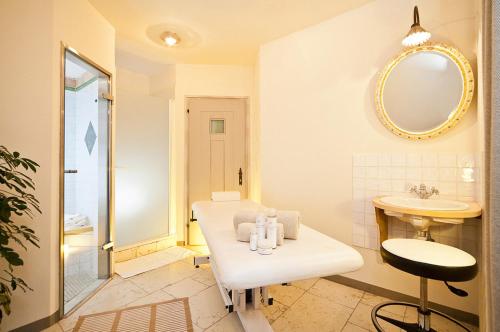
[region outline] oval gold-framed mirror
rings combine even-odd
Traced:
[[[432,138],[440,135],[451,129],[463,118],[471,103],[474,92],[474,75],[470,63],[460,51],[450,46],[443,44],[432,44],[427,44],[406,49],[386,65],[378,79],[375,96],[377,113],[380,120],[391,132],[398,136],[413,140],[420,140]]]

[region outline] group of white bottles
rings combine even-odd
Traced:
[[[277,247],[278,230],[277,223],[277,214],[275,209],[267,209],[267,215],[261,214],[257,217],[256,222],[256,230],[251,232],[250,239],[250,250],[254,251],[257,250],[261,254],[271,254],[273,249]]]

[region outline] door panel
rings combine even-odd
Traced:
[[[226,98],[188,98],[189,118],[189,164],[188,168],[189,196],[188,203],[190,212],[193,201],[210,200],[211,192],[218,191],[240,191],[242,198],[247,198],[247,188],[246,165],[247,165],[245,132],[246,128],[246,99]],[[189,222],[189,241],[190,245],[204,244],[197,222]],[[241,167],[243,176],[241,186],[239,182],[239,171]]]
[[[61,194],[62,200],[61,215],[63,261],[61,265],[63,269],[61,289],[61,304],[65,314],[92,293],[110,276],[110,253],[101,247],[110,241],[109,194],[110,166],[110,102],[101,95],[109,95],[111,91],[111,77],[89,62],[68,50],[64,51],[64,100],[62,116],[62,131],[64,135],[61,148],[61,155],[64,167],[63,171]]]

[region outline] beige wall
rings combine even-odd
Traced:
[[[185,103],[186,97],[195,96],[230,97],[249,97],[249,112],[253,115],[254,100],[253,96],[254,88],[254,76],[253,67],[247,66],[201,65],[176,65],[175,104],[175,113],[171,113],[171,121],[173,127],[172,148],[171,178],[173,191],[170,202],[172,209],[172,213],[175,217],[177,228],[177,241],[185,240],[184,228],[187,221],[187,183],[186,173],[187,151],[186,141],[187,117]]]
[[[31,223],[40,238],[41,249],[29,248],[29,254],[24,255],[25,266],[17,270],[35,291],[24,294],[19,290],[15,291],[12,306],[12,314],[2,322],[2,330],[8,330],[21,326],[50,315],[59,309],[59,221],[58,217],[59,199],[59,140],[60,42],[64,41],[112,72],[114,71],[114,29],[85,0],[65,1],[61,0],[25,1],[6,0],[0,2],[0,40],[2,47],[0,58],[3,78],[0,85],[0,143],[17,150],[40,163],[41,167],[35,178],[37,186],[37,195],[41,202],[43,213]]]
[[[374,103],[374,92],[378,72],[401,48],[401,40],[411,24],[414,1],[379,0],[312,27],[263,45],[260,52],[260,86],[262,201],[265,205],[283,209],[296,209],[302,212],[304,223],[343,242],[351,243],[352,159],[353,153],[376,152],[471,152],[478,150],[478,127],[475,100],[462,123],[441,138],[423,142],[411,142],[394,136],[377,120]],[[477,35],[476,8],[475,1],[423,0],[419,4],[422,25],[433,33],[433,40],[449,43],[459,48],[475,67]],[[363,268],[346,276],[368,283],[418,297],[418,279],[383,264],[377,251],[359,249],[366,261]],[[430,300],[474,313],[478,313],[478,290],[476,281],[466,283],[465,287],[472,295],[460,300],[447,290],[443,283],[430,281]]]

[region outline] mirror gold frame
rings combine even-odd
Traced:
[[[393,133],[398,136],[413,140],[422,140],[436,137],[443,134],[453,128],[463,117],[467,111],[471,103],[474,93],[474,76],[471,65],[464,55],[457,49],[441,43],[433,44],[430,43],[406,49],[387,64],[380,75],[377,83],[375,99],[376,103],[377,114],[381,122]],[[416,53],[430,51],[439,53],[451,59],[458,67],[462,77],[463,86],[461,99],[457,107],[450,115],[447,121],[439,126],[427,131],[415,132],[405,130],[397,126],[389,117],[384,107],[383,98],[385,84],[389,76],[395,67],[402,61],[409,56]]]

